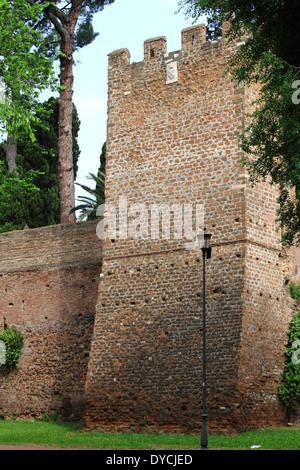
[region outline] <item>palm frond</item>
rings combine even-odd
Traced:
[[[95,186],[96,187],[92,188],[84,184],[78,183],[74,183],[81,187],[85,191],[91,195],[91,197],[87,196],[78,196],[77,200],[80,204],[71,209],[70,213],[81,211],[78,217],[79,220],[85,220],[83,219],[91,220],[96,219],[96,213],[97,207],[105,202],[105,174],[99,170],[97,175],[90,173],[86,178],[95,182]]]

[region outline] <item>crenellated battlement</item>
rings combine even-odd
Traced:
[[[228,29],[228,22],[223,22],[223,36],[220,40],[210,41],[206,41],[206,26],[202,24],[183,29],[181,32],[181,50],[167,53],[167,40],[165,36],[161,36],[145,40],[144,43],[144,58],[143,62],[135,63],[131,63],[131,55],[128,49],[124,48],[112,52],[108,55],[109,59],[109,80],[110,82],[117,78],[124,78],[128,81],[132,81],[132,85],[136,84],[136,75],[138,71],[138,79],[164,79],[167,85],[177,83],[180,79],[180,70],[184,73],[183,66],[189,61],[194,62],[196,57],[200,60],[207,58],[212,59],[212,55],[217,58],[220,54],[220,49],[224,55],[230,47],[226,38],[226,33]]]

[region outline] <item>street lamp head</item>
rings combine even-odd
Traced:
[[[200,249],[203,250],[207,251],[208,250],[210,246],[210,244],[211,236],[213,235],[206,233],[202,234],[198,234],[197,237]]]
[[[210,242],[212,235],[207,233],[204,233],[204,237],[203,248],[206,250],[208,250],[210,246]]]

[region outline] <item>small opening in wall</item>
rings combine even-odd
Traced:
[[[155,53],[154,49],[150,49],[150,57],[153,58],[155,57]]]
[[[49,288],[51,286],[48,284],[46,284],[46,287]]]
[[[137,272],[140,272],[142,270],[139,268],[137,268]]]
[[[182,406],[181,409],[183,411],[185,411],[187,409],[186,406]]]
[[[130,303],[131,305],[135,305],[137,303],[135,301],[131,301]]]
[[[235,217],[235,222],[239,222],[240,220],[238,216],[236,219]]]
[[[188,265],[190,263],[187,261],[185,261],[185,264]]]
[[[14,305],[11,301],[9,304],[9,306],[13,306]]]
[[[240,258],[242,256],[240,255],[242,254],[238,253],[237,252],[236,257]]]
[[[165,296],[163,296],[162,299],[164,301],[166,301],[167,300]]]

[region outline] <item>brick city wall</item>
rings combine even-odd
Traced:
[[[0,320],[24,332],[25,341],[18,369],[0,378],[0,413],[34,417],[59,411],[64,419],[83,419],[86,429],[198,432],[201,427],[202,395],[202,253],[185,245],[194,237],[181,235],[181,223],[191,220],[184,210],[193,209],[193,236],[197,233],[195,210],[204,205],[205,227],[212,235],[212,258],[207,261],[207,401],[209,431],[235,431],[284,423],[285,415],[277,393],[283,370],[283,351],[294,305],[287,293],[289,279],[299,279],[299,252],[285,252],[280,245],[280,233],[275,223],[276,191],[265,182],[251,188],[245,169],[239,164],[242,155],[237,138],[247,123],[244,116],[256,91],[234,86],[229,75],[224,73],[229,57],[240,45],[224,40],[206,42],[205,26],[199,25],[182,31],[182,49],[168,54],[165,37],[144,41],[144,62],[130,63],[129,50],[123,49],[109,54],[106,186],[106,210],[113,215],[116,208],[117,222],[102,242],[96,235],[97,221],[7,233],[0,236]],[[170,226],[160,223],[157,237],[153,235],[154,218],[151,204],[173,205],[174,213],[170,210]]]
[[[237,137],[246,126],[245,114],[256,91],[234,85],[229,74],[224,74],[230,56],[240,45],[223,39],[206,43],[205,26],[199,25],[182,31],[182,49],[168,54],[166,40],[163,36],[144,42],[144,62],[130,63],[130,52],[125,48],[109,54],[108,75],[108,109],[106,177],[106,203],[111,205],[108,214],[119,213],[117,229],[108,233],[103,243],[103,263],[86,386],[86,413],[84,419],[86,429],[123,430],[160,430],[197,432],[201,428],[202,335],[202,259],[200,250],[186,250],[185,241],[175,231],[175,215],[171,222],[170,237],[163,237],[163,227],[159,239],[151,239],[149,232],[149,213],[151,204],[192,204],[193,208],[204,203],[206,229],[212,234],[212,257],[207,263],[207,398],[209,430],[243,430],[250,428],[284,422],[284,411],[278,398],[277,389],[282,374],[284,344],[293,306],[288,304],[284,284],[293,274],[293,263],[283,251],[275,221],[276,191],[266,182],[251,188],[245,169],[239,164],[242,156]],[[127,205],[130,233],[124,234],[124,213],[118,212],[121,203]],[[134,204],[144,204],[143,217],[130,212]]]
[[[88,222],[71,225],[60,225],[43,228],[12,232],[0,235],[0,303],[1,325],[14,326],[24,334],[24,343],[18,369],[0,378],[0,415],[17,415],[25,417],[39,417],[59,411],[62,418],[69,419],[80,419],[84,411],[84,386],[93,327],[99,275],[101,270],[102,254],[101,243],[96,235],[95,222]]]

